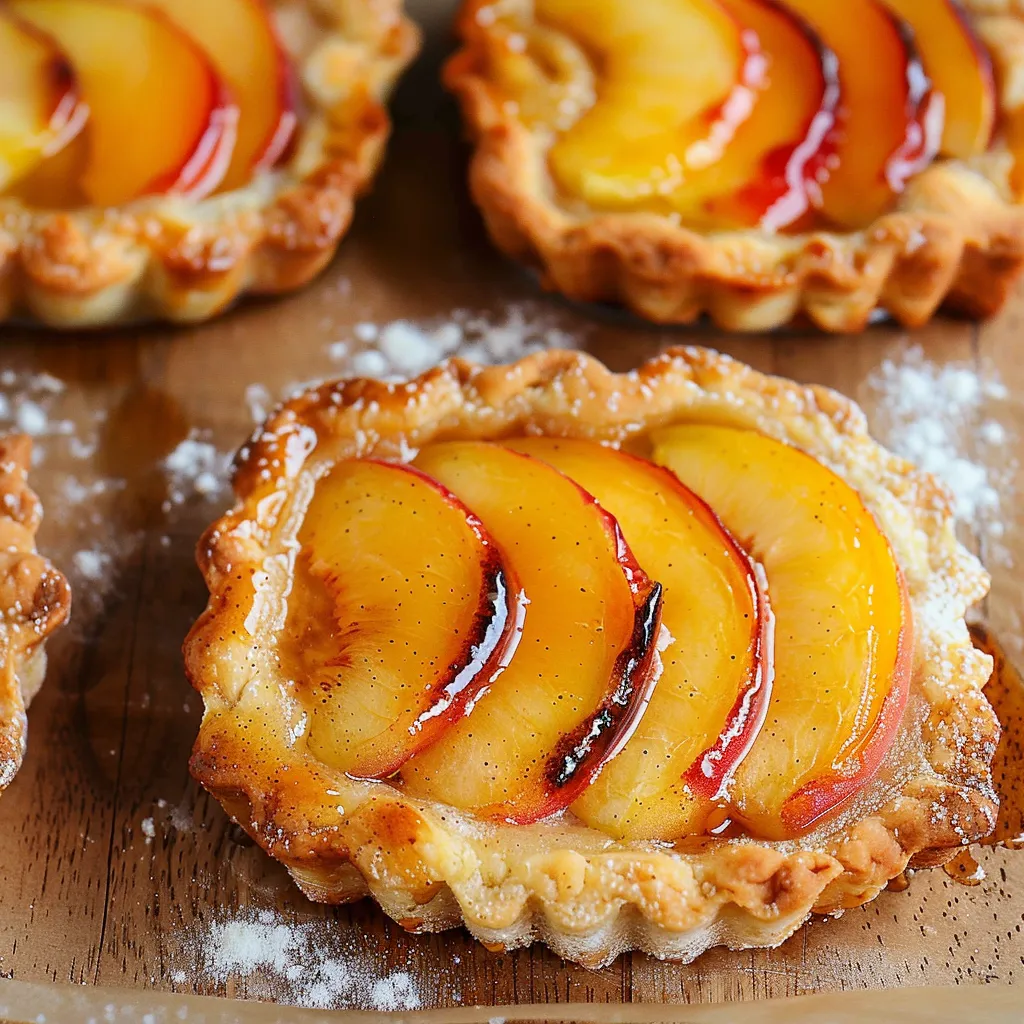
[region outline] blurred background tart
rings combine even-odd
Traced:
[[[389,132],[386,94],[418,47],[418,32],[402,13],[401,2],[347,3],[342,0],[44,0],[12,0],[0,9],[0,55],[5,79],[0,114],[0,315],[33,317],[56,327],[94,326],[155,317],[190,323],[216,315],[244,293],[278,293],[302,286],[326,266],[351,220],[353,197],[369,184]]]
[[[809,0],[599,0],[585,5],[562,0],[466,0],[457,23],[464,44],[446,67],[446,82],[459,98],[475,149],[470,170],[471,188],[497,246],[540,272],[547,286],[577,300],[620,303],[654,322],[685,323],[707,313],[723,328],[761,331],[805,318],[829,331],[860,331],[879,308],[909,327],[924,323],[940,306],[984,317],[1000,309],[1024,259],[1024,156],[1019,79],[1024,63],[1024,21],[1006,5],[954,0],[854,0],[828,5]]]

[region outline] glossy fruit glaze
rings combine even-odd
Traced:
[[[9,0],[0,12],[0,66],[7,68],[3,101],[0,105],[0,187],[31,205],[55,208],[120,205],[145,196],[170,194],[195,199],[244,186],[287,154],[297,126],[295,82],[287,56],[278,39],[270,7],[258,0],[68,0]]]
[[[564,811],[605,834],[621,839],[670,841],[737,830],[775,839],[803,834],[835,814],[877,774],[900,728],[911,680],[913,629],[906,586],[887,540],[853,488],[806,453],[753,430],[689,423],[653,432],[647,458],[585,440],[532,437],[502,442],[444,442],[424,447],[409,466],[370,460],[343,461],[317,485],[299,532],[283,659],[298,700],[307,711],[308,750],[331,768],[390,781],[410,794],[490,818],[525,825]]]
[[[940,157],[967,161],[988,149],[997,125],[997,96],[991,61],[969,19],[953,0],[716,0],[607,0],[585,5],[562,0],[537,0],[532,4],[490,5],[475,32],[489,37],[486,76],[549,144],[548,163],[558,197],[570,209],[653,211],[706,231],[748,227],[794,232],[818,228],[858,229],[893,207],[911,180]],[[1003,133],[1014,152],[1021,132],[1010,122]]]

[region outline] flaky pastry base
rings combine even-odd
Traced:
[[[367,187],[379,163],[391,126],[384,102],[397,77],[419,49],[419,31],[403,14],[402,0],[268,0],[284,46],[290,56],[302,94],[301,123],[289,157],[282,167],[260,173],[245,187],[195,201],[172,196],[146,197],[119,208],[58,211],[35,210],[14,197],[0,197],[0,320],[25,315],[56,327],[90,327],[157,318],[183,323],[198,322],[218,314],[243,294],[277,294],[303,287],[327,265],[351,222],[354,198]]]
[[[463,924],[485,943],[511,948],[541,938],[562,956],[594,967],[608,962],[623,950],[640,949],[664,958],[689,960],[716,943],[735,948],[778,945],[813,911],[828,913],[869,901],[907,865],[939,864],[993,828],[997,806],[989,775],[999,726],[982,692],[992,661],[972,646],[963,615],[987,591],[988,579],[978,561],[956,542],[949,495],[936,481],[871,440],[860,408],[835,392],[760,374],[722,354],[678,347],[629,374],[613,374],[589,356],[553,349],[505,367],[484,368],[452,359],[407,384],[357,379],[324,384],[281,406],[239,453],[234,483],[238,504],[203,535],[196,553],[211,599],[184,644],[187,675],[204,698],[205,712],[191,762],[192,773],[266,851],[286,865],[305,894],[318,901],[345,902],[371,893],[391,917],[413,932]],[[356,780],[321,764],[306,750],[306,717],[281,669],[275,640],[284,627],[299,527],[317,480],[341,458],[372,455],[405,462],[431,440],[540,434],[583,437],[636,447],[650,429],[691,418],[752,426],[811,452],[856,487],[886,532],[906,577],[917,627],[912,695],[898,741],[881,776],[841,815],[797,842],[710,838],[677,844],[616,841],[563,815],[529,826],[495,825],[431,800],[412,798],[385,781]]]
[[[72,593],[66,580],[35,548],[35,539],[41,516],[40,502],[26,484],[31,452],[31,439],[22,435],[0,436],[0,792],[10,784],[24,758],[27,731],[26,706],[42,684],[46,664],[44,640],[68,618]]]
[[[655,323],[690,323],[705,313],[723,329],[763,332],[805,317],[826,332],[860,332],[879,308],[907,327],[921,326],[940,306],[982,318],[1002,308],[1024,263],[1024,207],[1010,181],[1013,159],[1000,140],[972,166],[943,159],[916,176],[891,211],[863,230],[847,233],[824,231],[788,235],[752,230],[700,233],[657,213],[583,211],[561,202],[547,166],[548,133],[531,130],[488,74],[488,53],[500,45],[493,37],[495,18],[476,16],[494,0],[465,0],[458,24],[464,45],[446,66],[445,83],[458,97],[474,148],[469,173],[471,190],[494,243],[509,256],[539,271],[543,285],[578,301],[619,303]],[[999,105],[1004,117],[1024,108],[1024,8],[1015,0],[963,0],[992,54],[1000,82]],[[501,6],[531,18],[533,0],[514,0]]]

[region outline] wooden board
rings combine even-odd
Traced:
[[[418,938],[387,922],[371,903],[331,911],[309,903],[189,779],[186,763],[201,704],[183,680],[179,643],[206,599],[192,556],[194,541],[219,508],[200,497],[164,509],[165,485],[155,464],[193,429],[204,431],[221,450],[236,447],[252,427],[246,387],[258,382],[275,396],[294,382],[344,373],[349,363],[331,358],[329,345],[352,336],[356,322],[447,316],[456,308],[499,314],[510,303],[528,302],[612,367],[621,370],[681,340],[710,344],[764,369],[871,399],[863,384],[882,361],[919,344],[931,360],[992,365],[1012,391],[995,413],[1015,437],[1024,432],[1024,361],[1019,354],[1024,291],[1001,317],[985,325],[942,320],[911,337],[895,327],[879,327],[860,338],[827,338],[810,332],[750,338],[648,327],[619,315],[583,309],[538,294],[534,280],[493,253],[464,194],[464,158],[451,110],[435,85],[436,61],[427,55],[397,97],[399,127],[378,185],[361,206],[340,257],[319,282],[302,294],[276,303],[251,303],[213,324],[193,329],[152,328],[62,337],[16,328],[4,332],[2,368],[50,373],[68,383],[62,402],[79,426],[95,422],[99,445],[89,460],[51,455],[34,476],[45,502],[58,508],[66,472],[82,481],[122,475],[127,486],[95,499],[96,519],[73,515],[47,521],[41,541],[58,562],[71,565],[73,553],[101,542],[113,553],[117,578],[104,593],[79,588],[75,624],[52,644],[52,672],[30,715],[30,751],[21,775],[0,801],[0,974],[15,978],[274,998],[274,984],[266,978],[222,986],[203,979],[192,937],[205,923],[243,907],[265,907],[291,922],[328,922],[322,933],[323,952],[359,946],[369,970],[409,970],[425,1006],[563,1000],[700,1002],[759,998],[841,988],[1019,981],[1024,973],[1024,855],[985,850],[981,857],[988,881],[965,889],[939,871],[919,873],[906,893],[891,892],[838,920],[814,921],[776,951],[711,952],[689,967],[660,963],[642,955],[625,956],[598,973],[566,965],[541,947],[493,955],[459,931]],[[995,583],[988,611],[998,631],[1020,633],[1021,583],[1002,558],[992,565]],[[1014,518],[1003,541],[1015,562],[1024,559],[1021,523]]]

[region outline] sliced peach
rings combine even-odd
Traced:
[[[846,0],[841,4],[809,0],[784,0],[785,6],[803,18],[837,56],[841,94],[841,114],[834,129],[834,153],[820,173],[820,189],[810,182],[811,201],[830,222],[842,228],[861,228],[889,208],[910,177],[931,162],[939,148],[943,127],[943,104],[925,74],[906,25],[874,0]]]
[[[987,51],[978,39],[958,3],[953,0],[882,0],[885,6],[911,26],[926,72],[945,102],[945,122],[940,150],[947,156],[965,159],[985,151],[991,139],[996,117],[996,94],[993,67]]]
[[[231,89],[239,108],[237,140],[222,187],[228,189],[244,185],[256,170],[272,166],[285,152],[297,125],[292,76],[288,59],[277,37],[270,14],[263,0],[220,0],[214,5],[208,0],[137,0],[158,9],[185,31],[201,46],[224,81]]]
[[[840,100],[838,59],[802,19],[782,6],[760,0],[718,0],[741,23],[757,35],[768,71],[763,86],[757,93],[755,115],[743,122],[719,161],[703,169],[691,171],[672,194],[672,205],[691,223],[703,223],[712,227],[763,226],[771,230],[784,227],[803,217],[810,205],[810,191],[834,154],[834,129]]]
[[[81,189],[81,180],[89,158],[89,131],[87,122],[84,129],[53,155],[43,160],[21,179],[13,183],[7,190],[7,194],[18,198],[28,205],[50,210],[78,208],[89,203]]]
[[[74,73],[64,54],[49,37],[0,8],[0,189],[5,189],[28,173],[44,158],[60,151],[81,129],[88,117],[88,109],[81,100]]]
[[[592,205],[611,208],[643,205],[670,193],[690,169],[715,164],[738,127],[750,114],[755,90],[764,71],[754,34],[745,31],[716,0],[652,0],[638,5],[615,0],[595,0],[584,5],[570,0],[537,0],[536,17],[568,33],[594,55],[599,68],[596,104],[556,141],[550,152],[551,169],[562,188]]]
[[[620,838],[669,840],[703,831],[716,803],[726,796],[734,771],[751,746],[763,722],[771,690],[773,624],[762,576],[706,504],[668,471],[626,453],[584,440],[532,438],[510,442],[510,447],[550,463],[589,492],[617,519],[641,566],[663,586],[662,622],[673,639],[662,655],[664,668],[645,716],[621,752],[571,806],[572,812],[587,824]]]
[[[660,590],[637,565],[614,520],[582,489],[545,463],[485,442],[453,442],[427,446],[414,463],[456,493],[484,522],[522,584],[528,601],[522,637],[514,658],[497,683],[479,700],[470,716],[458,722],[430,748],[404,765],[401,775],[409,791],[485,815],[525,824],[564,809],[586,788],[602,766],[622,748],[645,710],[660,667],[655,645],[660,626]]]
[[[80,183],[86,200],[99,205],[115,205],[149,193],[175,192],[198,198],[215,189],[226,172],[235,135],[237,108],[201,50],[190,38],[157,11],[111,0],[8,0],[10,9],[39,29],[51,35],[66,52],[78,76],[84,98],[90,109],[89,138],[90,154]]]
[[[713,507],[731,531],[765,567],[776,628],[774,685],[765,725],[734,777],[733,801],[739,818],[761,835],[779,839],[801,833],[856,794],[877,772],[894,739],[908,696],[913,644],[910,607],[903,578],[887,540],[853,488],[811,456],[755,431],[704,425],[682,425],[655,433],[654,460],[670,469]]]
[[[477,520],[449,491],[410,467],[371,460],[342,461],[317,487],[301,526],[299,560],[308,570],[312,593],[321,588],[333,629],[315,629],[324,609],[296,608],[297,621],[311,622],[315,628],[299,628],[297,659],[305,668],[296,688],[310,710],[309,750],[326,764],[354,775],[376,778],[390,774],[467,712],[503,669],[519,641],[519,588],[506,571],[499,552]]]

